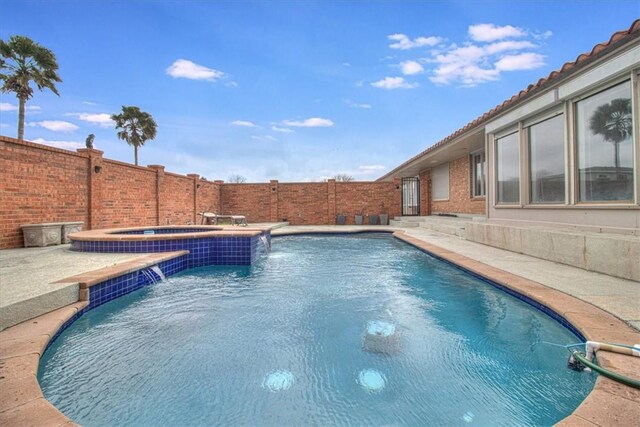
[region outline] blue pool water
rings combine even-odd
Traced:
[[[84,426],[115,425],[460,425],[551,425],[570,414],[593,388],[594,376],[566,369],[567,350],[547,345],[541,341],[569,344],[579,339],[543,313],[493,287],[388,236],[363,235],[356,237],[305,236],[274,238],[272,252],[251,267],[206,267],[188,270],[163,282],[140,290],[92,310],[75,322],[53,343],[41,361],[39,379],[46,397],[69,417]]]

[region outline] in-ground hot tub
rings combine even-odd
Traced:
[[[190,268],[209,265],[251,265],[260,253],[269,250],[271,241],[270,229],[256,228],[231,229],[212,226],[190,226],[172,226],[138,227],[81,231],[70,235],[72,250],[87,252],[118,253],[137,253],[164,252],[186,250],[190,252],[185,256],[186,268]]]

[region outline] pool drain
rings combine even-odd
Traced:
[[[360,371],[358,377],[358,382],[367,392],[374,393],[382,391],[386,385],[386,380],[385,376],[381,373],[375,370],[371,369],[367,369]]]
[[[471,411],[467,411],[462,417],[462,420],[468,423],[472,423],[475,416]]]
[[[280,391],[287,390],[292,386],[295,381],[295,377],[291,372],[282,370],[276,370],[266,375],[262,383],[262,387],[272,392],[276,392]]]

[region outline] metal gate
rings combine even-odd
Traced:
[[[420,214],[420,200],[419,179],[416,177],[412,178],[402,178],[402,216],[416,216]]]

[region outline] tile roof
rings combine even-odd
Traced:
[[[514,107],[525,100],[568,77],[608,53],[640,37],[640,19],[636,19],[628,29],[614,33],[607,42],[595,45],[590,52],[581,54],[573,61],[565,63],[559,70],[552,71],[548,76],[540,79],[518,93],[454,132],[403,163],[378,179],[378,181],[391,177],[400,169],[435,149],[451,141],[465,133]]]

